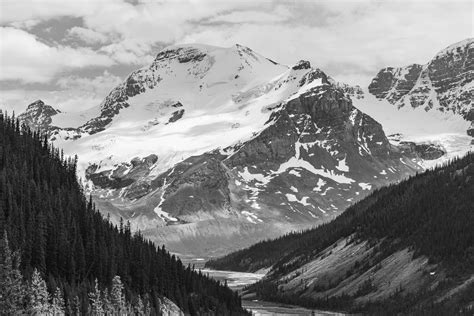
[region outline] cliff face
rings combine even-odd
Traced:
[[[474,136],[473,122],[474,118],[473,102],[474,98],[474,39],[468,39],[452,45],[441,51],[431,60],[426,64],[422,66],[416,64],[400,68],[386,68],[380,71],[373,80],[368,91],[380,99],[385,99],[398,107],[409,106],[416,108],[421,106],[427,111],[433,110],[461,116],[466,120],[471,122],[471,127],[467,132],[470,136]]]

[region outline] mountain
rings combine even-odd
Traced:
[[[349,208],[334,220],[317,228],[298,233],[293,233],[274,240],[266,241],[216,260],[208,262],[207,266],[216,269],[244,271],[268,270],[264,279],[248,290],[260,299],[299,304],[316,308],[335,308],[377,314],[428,314],[453,315],[463,311],[467,314],[472,313],[474,286],[474,215],[472,208],[474,202],[474,153],[469,153],[464,157],[396,184],[379,189]]]
[[[55,110],[52,106],[45,104],[42,100],[38,100],[28,105],[26,111],[19,115],[18,119],[27,125],[31,128],[35,130],[47,130],[50,128],[52,121],[52,117],[62,112],[56,109]]]
[[[158,244],[165,243],[171,251],[198,256],[214,256],[249,245],[257,241],[328,221],[378,187],[401,180],[445,158],[458,155],[466,150],[463,139],[462,148],[457,150],[449,143],[401,139],[394,135],[387,137],[381,124],[371,117],[381,115],[361,88],[339,83],[305,60],[290,67],[278,64],[241,45],[224,48],[195,44],[171,46],[159,52],[151,65],[133,72],[105,98],[99,106],[80,113],[57,113],[42,126],[56,146],[63,148],[66,154],[79,156],[78,173],[100,210],[116,223],[122,218],[131,221],[132,228]],[[419,121],[409,126],[420,126]]]
[[[0,241],[0,310],[2,315],[38,314],[54,313],[48,307],[38,312],[38,303],[49,306],[48,289],[59,301],[63,312],[55,312],[56,315],[104,315],[104,313],[118,315],[162,315],[209,315],[247,315],[237,294],[219,282],[208,277],[190,267],[183,266],[182,261],[162,247],[158,247],[140,234],[132,234],[129,223],[121,222],[118,226],[114,225],[98,212],[91,200],[87,201],[76,175],[76,161],[70,158],[64,159],[58,148],[52,147],[40,134],[21,127],[18,121],[0,114],[0,230],[2,234]]]
[[[400,68],[390,67],[381,69],[368,87],[369,92],[378,98],[387,100],[396,107],[403,107],[422,108],[426,111],[438,111],[460,116],[471,123],[467,130],[467,134],[474,138],[474,42],[474,38],[470,38],[454,44],[440,51],[426,64],[422,65],[414,64]]]

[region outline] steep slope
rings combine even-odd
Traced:
[[[87,202],[76,176],[76,160],[62,158],[59,150],[54,148],[38,134],[20,127],[16,121],[0,114],[0,229],[3,233],[0,242],[0,315],[15,315],[32,314],[24,309],[25,293],[20,290],[7,288],[14,273],[9,273],[13,266],[19,269],[27,281],[31,280],[32,269],[37,269],[45,277],[49,291],[58,289],[64,299],[62,303],[68,314],[88,315],[93,314],[104,314],[100,307],[93,311],[88,295],[98,282],[107,314],[135,314],[130,307],[135,311],[147,305],[148,312],[140,309],[136,314],[151,314],[184,315],[180,310],[192,315],[248,315],[241,305],[238,295],[222,284],[188,267],[183,266],[182,262],[163,247],[158,247],[139,234],[132,234],[128,224],[113,225],[98,212],[91,201]],[[107,301],[115,274],[123,281],[123,293],[126,299],[121,311],[109,309],[111,304]],[[3,309],[13,305],[15,310]],[[21,261],[15,260],[19,254]],[[8,248],[14,251],[13,257]]]
[[[375,313],[394,314],[428,310],[442,314],[453,314],[465,307],[467,312],[473,306],[472,295],[474,288],[474,230],[474,215],[472,208],[474,201],[474,153],[461,158],[445,166],[420,174],[398,184],[377,190],[365,199],[357,203],[331,222],[314,229],[282,237],[276,240],[263,242],[220,259],[209,262],[207,266],[218,269],[249,271],[271,268],[264,280],[251,288],[259,298],[318,307],[371,311]]]
[[[404,178],[420,169],[421,153],[416,148],[390,145],[380,124],[353,106],[351,96],[361,97],[360,90],[336,82],[306,61],[301,61],[291,67],[282,66],[240,45],[224,48],[201,45],[183,45],[169,47],[160,52],[150,66],[134,72],[108,95],[100,106],[99,114],[77,128],[50,128],[50,136],[67,154],[79,154],[78,169],[97,205],[115,221],[122,217],[131,221],[132,226],[157,243],[164,243],[174,251],[201,256],[218,254],[249,245],[257,240],[277,236],[285,232],[311,226],[329,220],[375,188]]]
[[[468,135],[474,138],[474,83],[474,39],[470,38],[452,45],[437,53],[434,58],[424,65],[414,64],[406,67],[396,68],[390,67],[383,69],[378,73],[369,86],[369,92],[379,99],[385,99],[399,108],[404,107],[421,108],[427,111],[438,111],[447,115],[459,115],[471,124],[467,131]]]

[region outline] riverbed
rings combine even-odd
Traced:
[[[299,315],[303,316],[310,315],[326,315],[324,316],[346,315],[340,313],[306,309],[302,307],[258,300],[243,300],[242,303],[243,307],[252,312],[252,315],[257,316],[294,316]],[[222,281],[227,281],[227,285],[233,290],[240,291],[245,286],[256,282],[263,278],[264,274],[229,271],[222,271],[207,269],[202,269],[203,273],[208,275],[213,278]]]
[[[325,311],[307,309],[302,307],[258,300],[243,300],[242,303],[243,307],[252,312],[252,316],[337,316],[343,316],[348,314]],[[215,279],[224,282],[226,281],[228,286],[235,291],[241,291],[243,287],[257,282],[264,277],[265,274],[261,273],[254,273],[230,271],[222,271],[203,268],[207,260],[203,258],[182,258],[183,263],[194,265],[195,269],[201,270],[203,274],[206,274]]]

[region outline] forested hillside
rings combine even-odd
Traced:
[[[428,304],[436,307],[443,302],[443,306],[465,306],[472,304],[474,265],[474,154],[471,153],[448,164],[412,177],[406,181],[377,190],[365,199],[355,204],[334,220],[315,229],[288,235],[273,241],[266,241],[208,263],[211,268],[247,271],[253,271],[263,268],[272,267],[266,279],[253,288],[259,297],[319,307],[358,308],[378,305],[400,312],[422,305],[421,310]],[[411,269],[403,270],[412,273],[412,284],[399,282],[398,289],[394,289],[395,279],[402,277],[395,275],[389,280],[390,264],[398,260],[407,267],[411,264]],[[325,272],[315,270],[325,264],[332,260]],[[377,277],[381,270],[385,276]],[[455,292],[458,300],[453,303],[454,296]]]
[[[192,315],[236,315],[245,314],[238,295],[222,284],[184,266],[178,258],[143,238],[140,234],[132,234],[128,223],[115,227],[96,210],[92,201],[86,199],[76,176],[76,159],[65,158],[59,149],[53,147],[37,133],[19,125],[15,119],[0,115],[0,230],[2,234],[0,254],[0,314],[34,313],[79,314],[123,314],[152,315],[159,314],[168,298],[183,311]]]

